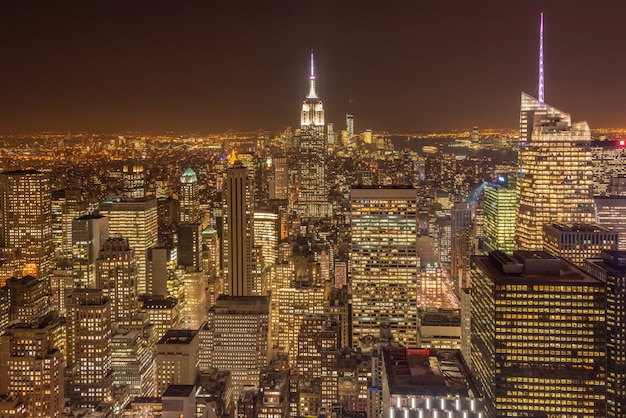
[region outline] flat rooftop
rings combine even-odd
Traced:
[[[189,344],[197,334],[197,330],[168,330],[164,336],[158,341],[158,344]]]
[[[384,347],[383,353],[389,391],[391,395],[459,396],[464,397],[481,397],[472,379],[466,364],[459,350],[449,349],[410,349],[403,347]]]
[[[544,251],[516,251],[513,258],[521,267],[521,273],[504,273],[495,262],[492,261],[488,255],[475,255],[471,257],[472,261],[491,278],[495,284],[515,284],[520,283],[531,284],[535,282],[539,284],[581,285],[602,286],[601,281],[565,260],[555,257]],[[555,264],[558,264],[558,274],[545,273],[551,270]],[[542,263],[546,265],[545,272],[542,272]]]

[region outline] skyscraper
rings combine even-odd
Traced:
[[[310,86],[309,92],[302,104],[300,142],[300,185],[297,204],[297,211],[300,216],[306,218],[318,218],[328,216],[329,212],[328,195],[325,176],[326,166],[326,148],[324,130],[324,111],[322,101],[317,95],[315,88],[315,80],[313,54],[311,54],[311,71],[309,80]]]
[[[605,284],[566,261],[554,257],[543,251],[515,251],[513,258],[500,251],[496,251],[487,256],[473,256],[471,276],[471,365],[484,399],[488,417],[522,416],[572,416],[593,418],[604,415],[606,410],[605,395],[605,349],[606,341],[605,308]]]
[[[1,243],[3,247],[18,248],[18,268],[22,270],[23,275],[31,275],[43,278],[47,274],[53,252],[52,243],[51,218],[52,208],[51,202],[52,196],[49,176],[45,173],[33,170],[4,171],[0,176],[0,210],[2,214]]]
[[[123,197],[130,199],[140,199],[145,197],[145,192],[144,169],[142,165],[133,164],[123,165],[122,177],[123,181],[124,193]]]
[[[104,242],[96,263],[96,288],[102,289],[104,295],[111,299],[111,323],[119,325],[128,323],[137,311],[137,269],[134,250],[130,248],[127,239],[120,237],[111,237]]]
[[[522,250],[536,250],[542,248],[542,231],[544,224],[552,222],[579,223],[589,223],[594,221],[594,214],[592,197],[593,177],[591,149],[591,132],[586,122],[571,123],[571,115],[544,103],[543,50],[543,13],[541,17],[540,44],[539,96],[537,100],[526,93],[521,94],[519,168],[519,177],[517,185],[516,247]]]
[[[74,281],[74,286],[78,288],[95,288],[96,268],[96,262],[103,244],[109,235],[109,219],[103,215],[97,214],[84,215],[72,221],[72,274]]]
[[[117,234],[128,239],[130,247],[134,250],[137,264],[137,286],[139,294],[151,294],[150,282],[147,281],[147,261],[148,249],[156,246],[158,242],[158,232],[157,203],[156,199],[135,199],[129,200],[113,199],[100,203],[100,213],[109,218],[109,235],[112,236]]]
[[[180,178],[179,205],[180,205],[179,216],[179,224],[197,224],[201,222],[201,216],[199,206],[199,191],[197,175],[191,168],[187,168]]]
[[[103,294],[102,290],[96,289],[77,289],[69,297],[67,308],[68,313],[67,320],[68,325],[67,334],[67,368],[71,371],[70,392],[71,398],[81,402],[96,405],[100,403],[110,401],[112,386],[114,378],[112,369],[111,346],[112,331],[111,322],[111,300]]]
[[[353,319],[353,335],[355,343],[367,336],[379,337],[381,325],[389,325],[393,336],[400,344],[416,346],[417,342],[417,302],[419,259],[417,252],[417,199],[416,190],[411,187],[352,187],[351,194],[351,234],[352,238],[349,263],[352,277]]]
[[[233,158],[231,165],[227,170],[227,176],[224,194],[225,198],[224,225],[224,267],[228,278],[226,282],[227,293],[232,296],[251,296],[253,287],[252,278],[253,215],[254,188],[248,175],[248,171],[238,159]]]
[[[516,177],[499,176],[496,180],[485,184],[484,191],[484,247],[487,252],[498,250],[504,251],[505,253],[512,254],[515,243],[516,186],[517,181]]]

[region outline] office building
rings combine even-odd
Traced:
[[[72,221],[76,218],[83,216],[87,213],[87,203],[84,199],[81,190],[69,189],[67,190],[57,190],[52,192],[51,221],[51,227],[52,239],[54,250],[54,258],[58,260],[72,257],[72,248],[73,238]]]
[[[269,324],[270,320],[269,297],[251,296],[240,297],[236,296],[220,295],[216,301],[215,305],[209,309],[206,329],[208,334],[203,344],[204,353],[202,355],[205,359],[207,367],[213,367],[223,370],[230,370],[232,378],[232,399],[237,399],[245,386],[258,386],[260,372],[268,363],[268,343],[271,338]]]
[[[571,223],[590,223],[594,221],[592,190],[593,177],[590,144],[591,132],[586,122],[572,123],[570,115],[522,92],[521,107],[519,164],[520,170],[517,187],[516,247],[522,250],[541,250],[543,225],[550,222]]]
[[[96,287],[95,283],[96,275],[96,261],[99,257],[100,251],[109,234],[108,218],[100,214],[88,214],[72,220],[72,273],[74,280],[74,286],[77,288],[92,288]]]
[[[471,364],[480,390],[485,398],[486,417],[523,416],[566,416],[591,417],[606,416],[605,388],[606,306],[605,284],[567,261],[555,257],[544,251],[515,251],[513,258],[498,250],[486,256],[473,256],[471,276]]]
[[[9,308],[8,321],[30,323],[47,314],[52,309],[51,304],[51,296],[46,280],[38,280],[31,276],[25,276],[21,278],[13,277],[6,281],[5,287],[3,289],[8,296]]]
[[[279,227],[279,215],[278,211],[267,209],[260,209],[254,211],[254,242],[255,246],[259,246],[265,263],[265,267],[269,267],[273,266],[277,263],[278,255]]]
[[[552,223],[544,225],[544,231],[543,244],[545,251],[557,257],[561,257],[582,268],[586,259],[597,257],[601,251],[614,251],[618,249],[618,233],[608,228],[598,224],[593,223],[587,224],[573,224]]]
[[[22,397],[28,416],[37,417],[60,417],[63,395],[63,376],[64,362],[63,355],[54,343],[54,326],[53,317],[49,315],[48,319],[27,323],[17,323],[9,326],[0,338],[0,356],[2,360],[0,367],[0,393]]]
[[[130,321],[137,311],[137,269],[134,250],[130,248],[127,239],[120,237],[112,237],[104,241],[98,258],[96,262],[96,288],[101,289],[104,296],[109,298],[111,302],[110,312],[112,324],[122,325]]]
[[[67,308],[67,371],[69,375],[69,389],[70,398],[78,401],[83,405],[97,405],[101,403],[109,402],[112,398],[112,387],[114,376],[112,367],[111,346],[112,331],[111,316],[111,301],[100,289],[77,289],[68,297]]]
[[[381,325],[390,324],[392,336],[403,345],[413,346],[417,345],[417,304],[419,261],[416,242],[417,238],[417,201],[416,190],[411,187],[353,187],[351,191],[351,248],[349,252],[352,280],[353,330],[354,343],[367,336],[379,337]]]
[[[128,164],[123,166],[122,172],[123,192],[123,197],[126,199],[143,199],[145,196],[145,188],[144,169],[142,165],[134,164]]]
[[[475,226],[474,204],[469,202],[454,203],[451,212],[451,276],[455,292],[458,294],[461,288],[465,286],[469,275],[470,256],[476,252]]]
[[[253,216],[254,189],[248,173],[248,169],[244,167],[241,161],[237,160],[234,151],[231,160],[231,164],[227,170],[227,175],[224,193],[225,199],[223,244],[224,242],[224,268],[227,278],[225,291],[232,296],[251,296],[253,287],[252,278]]]
[[[486,252],[500,250],[508,254],[512,254],[515,247],[515,227],[516,205],[516,187],[517,181],[516,177],[511,177],[503,175],[499,175],[495,181],[486,183],[483,191],[484,197],[484,236],[483,247]]]
[[[158,342],[156,346],[156,364],[157,396],[163,396],[169,385],[194,385],[197,377],[198,371],[199,337],[197,330],[169,330],[165,334]]]
[[[158,238],[157,203],[156,199],[144,199],[126,200],[114,199],[105,201],[100,204],[100,213],[109,218],[109,236],[120,235],[128,240],[130,246],[135,252],[137,267],[137,288],[140,295],[153,293],[147,281],[147,258],[149,248],[157,246]]]
[[[180,329],[182,313],[180,312],[181,308],[177,299],[171,298],[165,298],[161,296],[153,296],[151,297],[145,298],[142,307],[142,311],[148,313],[149,322],[154,328],[154,337],[157,341],[163,337],[169,329]]]
[[[484,412],[483,399],[459,350],[433,349],[426,348],[414,349],[402,347],[383,347],[383,413],[385,418],[423,417],[481,418]]]
[[[22,275],[30,275],[35,277],[44,278],[48,274],[53,253],[51,223],[51,201],[52,195],[49,174],[33,170],[19,170],[17,171],[7,171],[0,174],[0,208],[2,215],[2,227],[0,231],[0,246],[18,249],[17,255],[18,269],[22,271]]]
[[[626,251],[626,196],[596,196],[594,199],[596,215],[596,222],[615,231],[618,235],[618,249],[621,251]]]
[[[141,332],[134,330],[119,329],[112,335],[111,344],[112,368],[114,372],[114,385],[126,385],[131,396],[152,396],[156,395],[155,362],[153,348],[148,340]]]
[[[323,104],[316,92],[313,54],[311,54],[311,71],[309,79],[309,92],[302,104],[299,151],[300,155],[300,184],[296,208],[298,215],[303,218],[321,218],[329,215],[328,192],[326,182],[326,144],[324,131],[325,125]]]
[[[607,407],[606,416],[614,418],[626,418],[626,337],[623,331],[623,325],[626,321],[626,252],[620,251],[603,251],[597,258],[585,260],[584,269],[595,277],[601,280],[606,286],[606,334],[607,338],[606,345],[606,397]]]
[[[202,229],[200,224],[182,224],[178,226],[178,241],[177,252],[178,264],[184,267],[186,270],[201,271],[203,266],[202,263]]]
[[[199,224],[202,220],[199,198],[199,187],[196,173],[191,168],[187,168],[180,178],[179,201],[179,224]]]

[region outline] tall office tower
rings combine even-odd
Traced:
[[[104,241],[98,258],[96,262],[96,278],[95,283],[97,288],[103,290],[103,295],[111,300],[111,323],[118,325],[124,324],[132,318],[137,311],[137,269],[134,250],[130,248],[127,239],[120,237],[112,237]]]
[[[51,213],[51,227],[52,239],[54,250],[54,259],[71,258],[72,254],[72,220],[87,214],[87,204],[84,200],[80,190],[67,190],[59,190],[52,192]]]
[[[122,176],[123,186],[124,190],[123,197],[129,199],[143,199],[145,196],[145,190],[144,169],[142,165],[123,165]]]
[[[142,311],[148,314],[149,321],[154,327],[154,336],[157,341],[165,335],[168,330],[180,328],[181,320],[180,306],[177,299],[152,296],[154,297],[145,299],[142,307]]]
[[[327,145],[332,149],[335,145],[335,137],[334,126],[332,122],[328,122],[326,125],[327,139]]]
[[[420,264],[417,252],[417,201],[416,190],[411,187],[353,187],[351,193],[351,231],[352,239],[349,260],[352,280],[353,314],[353,336],[355,345],[365,336],[379,337],[381,325],[390,325],[393,337],[403,345],[413,346],[417,345],[417,303],[418,275]]]
[[[77,288],[95,288],[96,268],[96,262],[103,244],[109,235],[109,219],[101,214],[91,214],[77,218],[72,221],[72,273],[74,280],[74,286]]]
[[[156,388],[154,354],[146,340],[138,330],[118,330],[112,337],[111,343],[112,361],[112,368],[114,372],[114,385],[127,385],[131,397],[140,396],[155,396]]]
[[[298,376],[301,381],[308,381],[312,379],[320,379],[321,405],[329,410],[337,398],[338,392],[337,363],[340,352],[339,342],[340,338],[340,332],[338,324],[324,315],[304,315],[298,337],[297,364]]]
[[[181,224],[178,228],[178,237],[177,256],[179,265],[184,266],[187,270],[202,271],[202,229],[201,225],[196,223],[197,224]]]
[[[541,13],[539,67],[539,91],[538,100],[523,92],[521,96],[520,129],[520,137],[518,157],[520,170],[517,186],[516,246],[519,250],[532,250],[541,249],[543,225],[550,222],[587,223],[593,222],[594,215],[592,195],[593,178],[590,129],[586,122],[572,123],[570,115],[544,103],[543,41],[543,13]]]
[[[270,320],[269,297],[256,296],[240,297],[236,296],[220,295],[214,306],[210,308],[208,313],[207,328],[212,331],[207,343],[206,350],[208,367],[214,367],[231,371],[233,394],[232,398],[237,400],[244,386],[258,386],[260,370],[267,365],[268,357],[268,342],[271,338],[269,325]]]
[[[596,212],[596,222],[607,227],[612,229],[618,233],[618,249],[621,251],[626,251],[626,196],[596,196],[594,200]]]
[[[600,196],[613,195],[611,190],[616,178],[622,178],[622,184],[624,183],[626,172],[626,141],[621,140],[615,141],[594,141],[591,148],[593,165],[593,188],[594,196]]]
[[[606,385],[607,417],[622,418],[626,417],[626,336],[623,331],[623,325],[626,321],[626,251],[603,251],[598,258],[586,260],[584,267],[585,270],[606,284],[606,333],[607,337],[606,346]]]
[[[512,258],[499,250],[487,256],[473,256],[471,302],[471,345],[472,367],[480,390],[485,400],[487,417],[521,416],[566,416],[591,417],[606,416],[605,388],[606,306],[605,284],[566,261],[556,258],[545,252],[515,251]]]
[[[147,257],[148,249],[157,246],[158,238],[157,203],[156,199],[148,199],[126,200],[115,199],[105,201],[100,204],[100,213],[109,218],[109,236],[120,235],[128,240],[130,246],[135,252],[138,273],[137,278],[137,286],[139,294],[151,294],[152,290],[147,280]]]
[[[352,337],[351,333],[352,323],[351,307],[347,287],[344,287],[339,289],[335,288],[330,289],[324,308],[324,314],[336,320],[339,326],[340,336],[340,347],[352,347]]]
[[[8,295],[9,307],[8,319],[11,321],[29,323],[47,314],[51,310],[50,301],[50,291],[46,280],[38,280],[31,276],[25,276],[21,278],[12,278],[6,281],[5,288]]]
[[[69,295],[74,289],[74,283],[72,275],[72,268],[68,266],[55,269],[50,276],[50,286],[51,300],[50,305],[53,306],[53,309],[58,311],[59,315],[66,317],[66,302]]]
[[[509,177],[501,175],[494,181],[486,183],[484,189],[484,238],[483,245],[486,252],[500,250],[508,254],[512,254],[515,246],[516,187],[517,181],[516,177]]]
[[[270,192],[270,199],[288,199],[289,195],[288,194],[289,165],[288,167],[287,157],[278,157],[273,160],[274,164],[274,190]]]
[[[475,231],[475,217],[473,207],[474,203],[466,202],[461,203],[455,203],[451,212],[451,274],[455,293],[458,295],[461,288],[465,287],[469,277],[470,263],[470,256],[476,252]]]
[[[64,362],[62,354],[54,344],[53,331],[54,326],[49,317],[48,321],[40,321],[28,323],[17,323],[9,326],[0,338],[0,356],[2,360],[0,364],[0,393],[23,398],[29,417],[61,417],[63,394],[63,376]]]
[[[168,247],[154,247],[148,250],[148,262],[147,279],[152,289],[152,295],[155,295],[163,297],[168,295],[168,284],[173,276],[174,277],[176,269],[178,265],[177,256],[177,249]]]
[[[111,361],[111,339],[112,335],[111,316],[111,301],[100,289],[76,289],[69,297],[67,305],[68,314],[67,319],[67,369],[70,375],[70,397],[86,404],[97,404],[110,401],[112,394],[112,386],[114,379]]]
[[[544,235],[543,245],[545,250],[556,257],[561,257],[582,268],[586,259],[598,257],[601,251],[616,251],[618,248],[618,233],[606,227],[594,223],[590,224],[572,224],[552,223],[544,225]]]
[[[274,266],[277,262],[278,255],[279,227],[279,215],[278,211],[270,209],[260,209],[254,211],[254,222],[253,226],[254,232],[254,245],[260,247],[266,267]]]
[[[156,366],[157,396],[163,395],[169,385],[194,385],[198,374],[199,336],[197,330],[180,330],[169,330],[158,342],[156,346]]]
[[[348,140],[352,140],[354,136],[354,116],[355,115],[347,113],[349,114],[346,114],[346,129],[348,137]]]
[[[46,276],[50,267],[50,261],[53,253],[51,225],[51,188],[48,174],[33,170],[20,170],[0,173],[0,209],[2,214],[1,245],[5,247],[17,248],[18,268],[22,271],[22,275],[30,275],[42,278]]]
[[[326,166],[326,148],[324,132],[324,111],[321,99],[317,96],[315,88],[315,80],[313,60],[313,53],[311,56],[310,91],[303,102],[301,115],[300,154],[300,185],[297,203],[297,211],[300,216],[306,218],[321,218],[329,215],[328,206],[328,195],[325,176]]]
[[[201,222],[201,214],[199,206],[199,189],[197,175],[191,168],[187,168],[180,178],[179,201],[180,208],[179,211],[179,224],[197,224]]]
[[[273,345],[277,344],[281,352],[288,352],[290,364],[297,365],[298,343],[297,345],[299,331],[302,323],[303,317],[308,314],[322,314],[324,311],[325,296],[323,287],[305,286],[296,286],[294,287],[286,287],[278,289],[276,294],[272,293],[272,298],[277,300],[277,312],[272,312],[273,317],[277,315],[277,318],[272,317],[272,334],[276,337],[273,341]]]
[[[224,193],[225,198],[224,223],[224,270],[228,278],[225,282],[227,294],[234,296],[250,296],[253,288],[252,277],[252,260],[251,255],[253,243],[253,212],[254,190],[250,179],[248,175],[248,171],[233,153],[231,160],[231,165],[227,170],[227,175]]]
[[[164,198],[157,199],[158,238],[159,245],[168,246],[173,246],[175,241],[176,226],[178,219],[178,211],[179,209],[176,200],[171,196]]]
[[[188,271],[183,276],[183,293],[181,310],[182,318],[182,328],[187,329],[199,329],[206,317],[207,306],[206,301],[207,297],[206,286],[207,281],[203,271]]]

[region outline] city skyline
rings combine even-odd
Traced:
[[[298,114],[293,110],[307,93],[309,50],[315,50],[318,95],[324,100],[328,120],[341,130],[347,112],[355,115],[355,132],[366,130],[410,130],[463,129],[473,126],[510,129],[516,126],[519,91],[537,94],[537,76],[539,12],[545,12],[545,36],[544,41],[546,100],[587,120],[592,127],[623,127],[621,98],[626,90],[620,83],[625,58],[613,53],[624,48],[626,40],[619,36],[620,21],[626,6],[617,3],[595,6],[582,1],[526,2],[515,4],[484,1],[470,4],[456,1],[444,5],[402,1],[387,7],[373,2],[317,2],[314,9],[303,3],[274,2],[262,5],[244,1],[232,4],[191,1],[185,3],[136,1],[95,4],[30,2],[0,5],[2,27],[0,37],[6,63],[0,71],[4,99],[0,109],[0,133],[12,134],[52,131],[122,132],[132,130],[152,132],[179,131],[200,133],[297,127]]]

